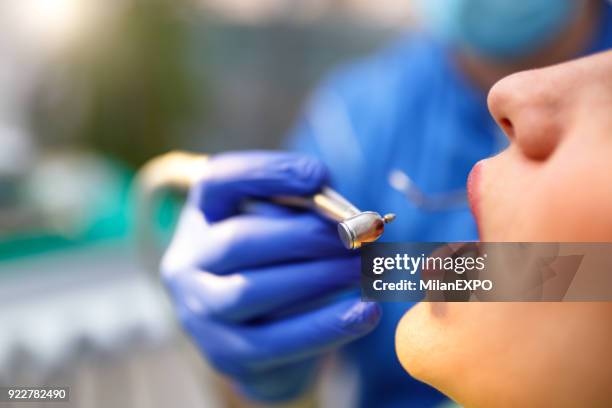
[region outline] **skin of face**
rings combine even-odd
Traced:
[[[511,142],[508,148],[499,154],[476,165],[469,182],[472,208],[478,222],[481,240],[491,242],[612,242],[612,50],[546,68],[521,72],[502,79],[490,91],[488,101],[490,111]],[[399,324],[396,335],[396,350],[403,367],[413,376],[437,388],[462,405],[468,407],[578,407],[612,407],[612,302],[569,303],[420,303],[406,313]]]

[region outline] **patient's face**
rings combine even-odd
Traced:
[[[512,143],[503,153],[477,164],[469,182],[471,202],[483,241],[612,241],[612,51],[544,69],[515,74],[502,80],[489,93],[489,109]],[[397,353],[404,367],[417,378],[434,386],[465,406],[611,406],[612,354],[612,303],[420,303],[408,312],[399,324],[396,339]]]
[[[544,69],[515,74],[500,81],[491,90],[489,96],[490,111],[512,142],[509,148],[497,156],[480,163],[471,179],[471,192],[474,208],[483,241],[612,241],[612,51]]]

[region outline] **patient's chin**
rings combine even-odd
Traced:
[[[419,313],[417,309],[422,305],[418,304],[405,314],[400,321],[396,329],[395,342],[396,354],[402,366],[409,374],[415,378],[425,381],[422,377],[427,368],[423,356],[426,351],[422,340],[423,338],[423,332],[419,330],[418,315]]]
[[[403,367],[410,375],[436,388],[463,406],[478,407],[501,406],[612,406],[612,396],[608,392],[612,377],[612,366],[600,362],[612,360],[612,352],[609,345],[612,340],[612,302],[522,303],[500,303],[419,303],[405,314],[399,323],[396,332],[396,352]]]
[[[495,367],[498,360],[486,356],[498,355],[500,351],[508,342],[501,342],[496,329],[493,335],[494,339],[490,339],[489,327],[499,327],[498,319],[506,315],[507,305],[475,303],[446,303],[424,302],[418,304],[406,313],[400,321],[396,330],[396,352],[399,360],[403,367],[411,376],[432,386],[456,401],[469,406],[481,406],[480,397],[488,398],[482,394],[482,386],[487,385],[495,389],[495,384],[489,383],[500,369]]]
[[[441,327],[431,320],[432,313],[443,313],[448,304],[443,303],[419,303],[407,312],[400,321],[396,330],[395,346],[398,358],[402,366],[410,375],[439,389],[443,384],[445,375],[449,375],[448,353],[449,349],[447,342],[448,337],[440,331]]]

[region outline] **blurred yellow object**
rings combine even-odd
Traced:
[[[196,182],[203,172],[209,155],[191,153],[178,151],[174,151],[154,158],[145,164],[140,171],[137,178],[138,185],[145,189],[150,194],[158,190],[170,188],[187,190],[192,185]]]
[[[134,183],[133,192],[135,231],[136,240],[146,266],[149,271],[153,273],[156,281],[158,264],[164,249],[164,245],[158,237],[157,225],[154,221],[163,198],[173,192],[186,193],[192,185],[196,183],[203,173],[208,159],[208,155],[177,151],[173,151],[154,158],[147,162],[136,175]]]

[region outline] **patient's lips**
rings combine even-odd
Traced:
[[[467,180],[467,189],[468,199],[470,206],[472,212],[478,225],[480,231],[479,216],[479,208],[480,194],[479,189],[480,175],[484,160],[482,160],[475,164],[470,173]]]

